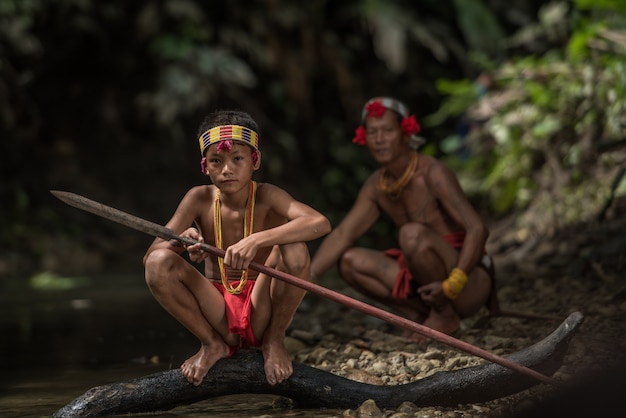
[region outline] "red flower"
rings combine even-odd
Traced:
[[[363,146],[366,142],[366,132],[363,126],[360,125],[355,131],[355,136],[352,140],[353,143]]]
[[[404,133],[409,136],[413,134],[418,133],[421,129],[421,128],[414,115],[404,117],[401,123],[401,128]]]
[[[366,106],[366,110],[369,116],[376,117],[374,118],[382,117],[387,109],[378,101],[373,101]]]

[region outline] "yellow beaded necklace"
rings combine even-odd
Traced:
[[[244,231],[243,238],[247,237],[252,233],[256,192],[256,182],[252,181],[250,183],[249,193],[244,214]],[[240,294],[246,284],[248,276],[248,269],[243,270],[237,287],[233,287],[230,283],[227,277],[224,266],[224,262],[222,257],[218,257],[218,262],[222,283],[225,289],[231,294]],[[218,188],[214,202],[214,236],[216,247],[223,250],[221,212],[221,208],[220,191]]]
[[[398,198],[404,187],[409,183],[418,163],[418,153],[412,150],[411,158],[403,175],[395,182],[387,186],[386,178],[386,169],[382,168],[378,178],[377,189],[383,192],[392,199]]]

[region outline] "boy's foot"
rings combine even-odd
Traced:
[[[279,339],[264,341],[262,346],[262,350],[264,358],[264,368],[267,381],[271,386],[282,382],[290,377],[293,372],[293,366],[291,357],[284,345],[284,337]]]
[[[200,385],[203,379],[206,375],[211,367],[220,359],[228,356],[230,351],[228,346],[223,341],[214,346],[210,346],[203,344],[198,352],[184,362],[181,366],[181,370],[183,375],[188,381],[196,386]]]

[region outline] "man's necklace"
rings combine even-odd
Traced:
[[[249,193],[244,214],[244,229],[243,238],[247,237],[252,233],[257,183],[251,180],[250,184]],[[237,287],[233,287],[228,280],[224,266],[224,262],[222,257],[218,257],[218,262],[222,283],[225,289],[231,294],[240,294],[244,288],[248,277],[248,269],[243,270]],[[221,211],[220,191],[218,188],[214,202],[214,236],[216,247],[223,250]]]
[[[413,151],[411,153],[411,158],[403,175],[395,182],[389,185],[387,183],[386,178],[386,169],[382,167],[377,184],[377,189],[386,194],[389,198],[394,199],[398,198],[405,186],[409,183],[414,172],[418,164],[418,156],[417,152]]]

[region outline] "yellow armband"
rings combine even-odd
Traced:
[[[451,300],[454,300],[460,293],[462,291],[468,280],[467,275],[462,270],[458,268],[454,268],[447,279],[443,281],[442,285],[442,289],[445,296]]]

